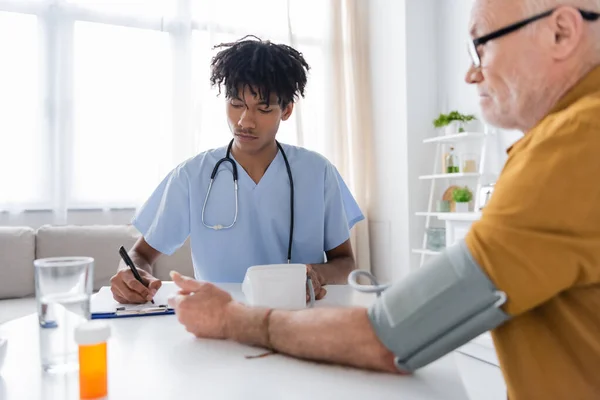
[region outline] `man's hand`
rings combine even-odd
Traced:
[[[174,282],[180,289],[177,296],[169,299],[169,305],[174,309],[180,323],[184,325],[187,331],[193,334],[197,337],[206,338],[223,339],[227,338],[226,326],[228,310],[229,306],[233,303],[231,295],[210,283],[197,281],[191,278],[183,276],[173,270],[170,275]]]
[[[162,286],[162,282],[144,270],[138,267],[138,271],[143,281],[148,284],[148,288],[136,280],[131,270],[127,269],[120,269],[110,280],[112,293],[115,300],[122,304],[138,304],[145,303],[152,300],[157,291]]]
[[[316,268],[309,264],[307,264],[307,276],[310,277],[313,285],[315,296],[315,300],[319,300],[325,297],[327,290],[323,287],[326,283],[323,276],[318,272],[317,268]],[[310,293],[309,288],[307,283],[306,290],[307,290],[306,295],[306,300],[309,301],[310,299]]]

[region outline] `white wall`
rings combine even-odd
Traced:
[[[409,203],[409,213],[408,218],[410,230],[410,248],[421,248],[424,232],[425,218],[414,216],[417,211],[425,211],[431,182],[418,180],[418,176],[432,173],[435,146],[424,144],[423,139],[432,135],[433,131],[432,121],[439,112],[439,94],[440,82],[438,78],[438,68],[444,63],[444,59],[440,57],[437,47],[440,15],[438,9],[439,0],[407,0],[406,5],[407,19],[406,23],[407,39],[407,50],[406,54],[407,68],[407,116],[408,128],[407,143],[409,158],[409,179],[408,183]],[[410,267],[415,269],[419,264],[420,256],[412,253]]]
[[[398,279],[409,262],[408,245],[410,231],[406,220],[409,198],[407,191],[409,177],[408,170],[408,163],[406,107],[407,102],[405,6],[403,1],[385,0],[370,0],[369,5],[369,38],[373,108],[374,138],[373,142],[375,179],[369,212],[371,219],[370,223],[372,264],[373,273],[383,282]]]
[[[458,109],[464,113],[480,115],[477,92],[475,87],[466,84],[464,78],[470,62],[467,52],[468,28],[472,0],[437,0],[439,16],[439,29],[437,37],[437,50],[440,56],[440,63],[438,67],[439,89],[439,102],[440,112],[447,112],[453,109]]]
[[[405,275],[418,260],[410,254],[411,244],[422,237],[422,217],[414,217],[414,212],[421,209],[427,195],[417,178],[430,166],[431,150],[422,144],[422,139],[430,133],[432,119],[437,111],[438,96],[436,47],[437,23],[436,0],[414,0],[408,1],[386,0],[370,0],[369,5],[371,72],[375,138],[374,142],[376,179],[370,208],[371,224],[372,265],[374,273],[383,281],[397,280]]]

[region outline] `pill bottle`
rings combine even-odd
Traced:
[[[98,399],[108,396],[107,340],[110,336],[110,328],[108,324],[102,321],[88,321],[78,326],[75,330],[74,336],[75,340],[78,345],[79,361],[79,377],[80,399]]]

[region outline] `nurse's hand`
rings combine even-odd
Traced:
[[[157,291],[161,286],[162,282],[141,268],[137,268],[142,280],[149,286],[146,287],[136,280],[131,270],[128,268],[126,269],[120,269],[110,280],[112,293],[115,300],[122,304],[141,304],[152,300]]]
[[[315,300],[319,300],[325,297],[327,290],[323,287],[325,283],[323,276],[318,272],[316,268],[309,264],[307,264],[307,276],[310,277],[313,285],[315,296]],[[306,288],[306,297],[307,303],[310,299],[310,293],[309,288],[307,283]]]
[[[233,303],[231,295],[212,284],[207,282],[201,282],[172,271],[170,275],[174,282],[180,289],[177,295],[169,299],[169,305],[174,309],[180,323],[185,326],[186,330],[197,337],[204,338],[224,339],[227,337],[226,332],[226,322],[228,306]]]

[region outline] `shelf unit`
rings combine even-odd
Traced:
[[[475,183],[474,196],[474,203],[477,204],[476,197],[480,190],[482,184],[481,179],[483,175],[489,135],[487,127],[481,132],[465,132],[448,135],[442,135],[422,140],[424,144],[436,144],[436,152],[432,174],[428,175],[418,176],[421,181],[430,181],[429,196],[427,210],[416,212],[415,216],[425,217],[425,227],[421,247],[412,249],[412,252],[420,255],[420,261],[419,266],[422,266],[427,256],[439,254],[440,252],[427,249],[427,230],[431,227],[431,223],[434,218],[441,220],[474,221],[480,218],[480,212],[457,213],[455,212],[436,212],[434,209],[434,195],[437,185],[440,181],[448,183],[453,180],[460,180],[465,182],[469,182],[471,187]],[[444,146],[472,140],[479,140],[478,172],[460,173],[440,173],[440,162]]]
[[[419,177],[420,181],[430,180],[430,193],[427,211],[420,211],[415,213],[416,216],[425,217],[425,230],[423,236],[422,248],[411,249],[413,253],[420,255],[420,266],[422,266],[426,257],[440,254],[442,251],[433,251],[426,248],[427,238],[427,231],[433,218],[444,221],[447,229],[453,226],[455,227],[446,232],[448,240],[453,241],[453,234],[459,225],[462,227],[467,226],[472,222],[480,219],[482,213],[478,211],[464,213],[450,212],[437,212],[433,210],[434,199],[433,198],[436,185],[442,179],[450,180],[457,179],[467,182],[472,182],[475,178],[477,182],[474,201],[478,204],[477,194],[478,196],[482,184],[481,179],[484,175],[485,157],[488,144],[491,135],[486,126],[485,133],[475,132],[467,132],[430,138],[423,140],[424,144],[437,144],[433,174]],[[471,173],[441,174],[437,173],[441,157],[442,145],[450,144],[470,140],[481,140],[478,173]],[[499,365],[495,350],[489,332],[476,338],[459,348],[459,352],[494,365]]]

